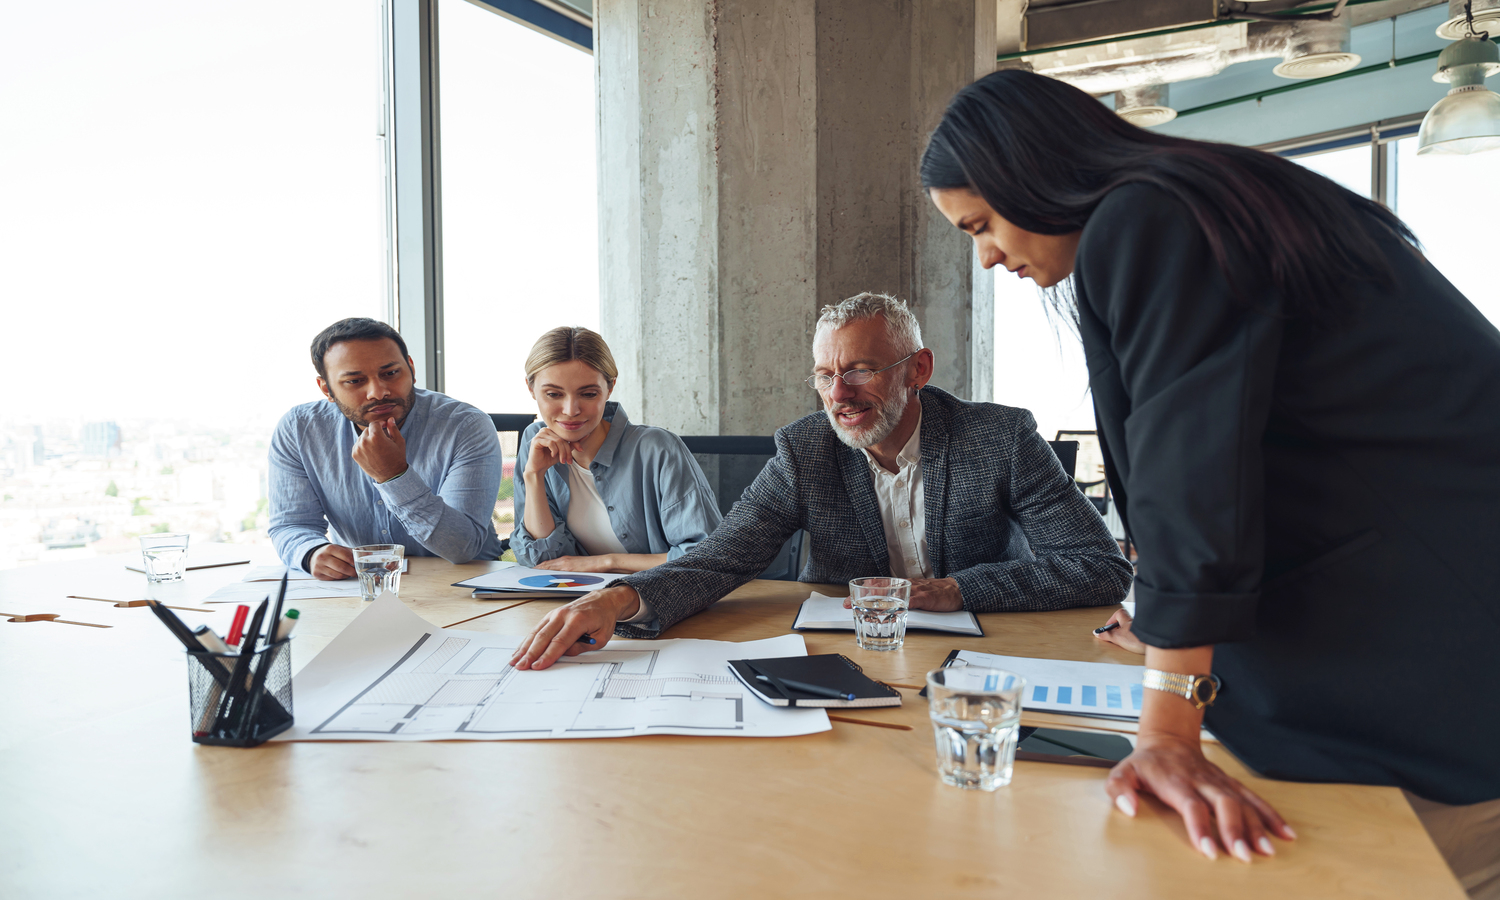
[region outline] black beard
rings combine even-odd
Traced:
[[[358,428],[362,430],[370,424],[363,411],[381,405],[390,404],[396,407],[395,414],[398,429],[402,426],[411,409],[413,401],[413,394],[405,397],[392,397],[367,404],[359,410],[347,406],[330,394],[330,398],[341,412]],[[381,418],[389,418],[389,415]]]

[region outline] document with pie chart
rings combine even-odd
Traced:
[[[579,596],[609,584],[623,576],[606,573],[587,573],[555,571],[517,566],[512,566],[453,584],[454,586],[495,593],[525,593],[534,595],[555,593],[564,596]]]

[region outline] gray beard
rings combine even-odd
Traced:
[[[873,408],[877,415],[874,424],[860,433],[852,432],[841,425],[833,411],[825,406],[825,414],[841,442],[854,450],[863,450],[880,443],[889,437],[899,423],[911,396],[903,389],[899,389],[895,394]]]

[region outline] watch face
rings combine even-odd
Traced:
[[[1218,691],[1218,680],[1212,676],[1200,676],[1195,680],[1191,689],[1192,698],[1200,707],[1212,703]]]

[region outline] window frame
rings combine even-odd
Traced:
[[[1371,145],[1370,198],[1388,206],[1395,159],[1388,149],[1390,142],[1416,135],[1427,112],[1423,111],[1352,127],[1314,134],[1288,140],[1259,145],[1254,148],[1290,159],[1303,158],[1362,145]]]
[[[441,392],[445,390],[442,220],[438,0],[381,0],[384,69],[383,102],[379,136],[383,142],[386,176],[387,321],[403,335],[414,362],[417,387]],[[557,0],[468,0],[475,5],[591,54],[593,42],[592,18]]]

